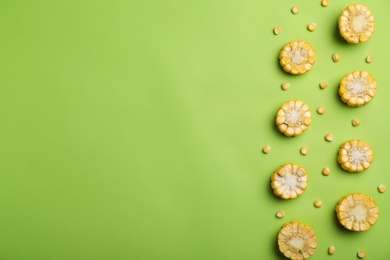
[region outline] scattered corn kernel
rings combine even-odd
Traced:
[[[276,214],[276,217],[280,219],[283,218],[284,218],[285,214],[283,210],[279,210]]]
[[[300,12],[300,8],[298,6],[294,6],[291,10],[293,14],[296,14]]]
[[[339,85],[339,94],[342,100],[346,104],[351,107],[355,107],[364,105],[370,102],[374,98],[376,94],[377,84],[375,79],[373,75],[364,70],[360,71],[355,71],[345,76],[341,81]]]
[[[373,61],[373,57],[371,56],[367,56],[366,59],[367,64],[368,63],[372,63]]]
[[[328,248],[328,252],[331,256],[332,255],[334,254],[336,250],[334,246],[333,245]]]
[[[271,147],[269,146],[265,146],[265,148],[264,146],[262,150],[264,154],[268,154],[271,150]]]
[[[327,7],[329,3],[329,1],[327,0],[322,0],[321,4],[323,7]]]
[[[284,199],[293,199],[297,197],[303,193],[307,187],[307,180],[308,178],[305,169],[300,166],[296,164],[290,164],[286,164],[280,167],[272,174],[271,179],[271,186],[274,191],[274,194]]]
[[[319,85],[321,89],[324,89],[329,85],[325,82],[321,82]]]
[[[321,200],[317,200],[314,202],[314,206],[317,208],[320,208],[322,205],[322,201]]]
[[[330,175],[330,173],[331,173],[329,168],[327,167],[323,169],[322,174],[326,176]]]
[[[300,149],[300,153],[303,155],[307,155],[309,152],[309,148],[305,147],[303,147]]]
[[[325,113],[326,112],[326,108],[323,106],[319,107],[318,107],[316,111],[317,111],[317,113],[321,115]]]
[[[366,254],[364,250],[360,250],[357,254],[358,258],[363,259],[366,257]]]
[[[316,23],[310,23],[307,28],[308,28],[308,30],[312,32],[315,31],[316,27]]]
[[[280,132],[289,137],[301,135],[308,127],[312,121],[311,117],[311,113],[308,105],[304,103],[300,100],[290,100],[282,105],[282,107],[278,110],[275,122],[276,122]]]
[[[380,193],[384,193],[386,191],[386,187],[385,186],[381,184],[381,185],[378,186],[378,190]]]
[[[350,140],[344,143],[343,143],[339,150],[338,155],[338,161],[342,168],[347,171],[353,173],[357,172],[361,172],[369,168],[374,159],[374,153],[369,144],[361,140]]]
[[[282,84],[281,87],[282,89],[286,91],[287,90],[289,89],[291,85],[289,84],[291,83],[286,82]]]
[[[291,41],[283,47],[279,54],[279,58],[280,64],[285,72],[292,74],[303,74],[309,71],[315,63],[315,51],[312,47],[311,44],[303,41]]]
[[[336,53],[332,55],[332,59],[334,62],[338,62],[341,58],[339,54]]]
[[[275,35],[279,35],[281,32],[281,27],[277,26],[279,27],[275,27],[273,30],[273,31]]]
[[[355,127],[360,125],[360,120],[356,118],[352,120],[352,125]]]
[[[331,133],[327,133],[329,134],[326,134],[325,139],[326,141],[330,142],[334,141],[334,137]]]

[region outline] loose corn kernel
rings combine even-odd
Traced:
[[[315,31],[316,27],[316,23],[310,23],[307,28],[308,28],[308,30],[312,32]]]
[[[300,153],[303,155],[307,155],[309,152],[309,148],[305,147],[303,147],[300,149]]]
[[[334,254],[336,250],[334,246],[333,245],[328,248],[328,252],[331,256],[332,255]]]
[[[364,70],[362,71],[355,71],[345,76],[341,81],[339,85],[339,94],[343,102],[347,104],[348,106],[353,107],[362,106],[368,103],[373,99],[376,94],[377,84],[373,75]]]
[[[286,91],[287,90],[289,89],[291,85],[289,84],[291,83],[286,82],[282,84],[281,87],[282,89]]]
[[[321,89],[324,89],[329,85],[325,82],[321,82],[319,85]]]
[[[362,42],[368,41],[372,36],[375,30],[375,18],[371,11],[367,6],[360,4],[352,4],[345,9],[340,16],[338,21],[338,25],[341,35],[348,43],[352,44],[356,44]]]
[[[367,56],[366,59],[367,64],[368,63],[372,63],[373,61],[373,57],[371,56]]]
[[[366,257],[366,254],[364,250],[360,250],[357,254],[358,258],[363,259]]]
[[[271,147],[269,146],[265,146],[265,148],[264,146],[262,150],[264,154],[268,154],[271,150]]]
[[[326,108],[323,106],[319,107],[318,107],[316,111],[317,111],[318,114],[322,115],[326,112]]]
[[[280,210],[276,213],[276,217],[280,219],[284,218],[285,214],[283,210]]]
[[[290,100],[282,105],[282,107],[278,110],[275,122],[276,122],[280,132],[289,137],[301,135],[308,127],[312,121],[311,117],[311,113],[308,105],[299,100]]]
[[[281,32],[281,27],[277,26],[279,27],[275,27],[273,30],[273,31],[275,35],[279,35]]]
[[[360,125],[360,120],[356,118],[352,120],[352,125],[355,127]]]
[[[326,134],[325,139],[326,141],[330,142],[334,141],[334,137],[331,133],[327,133],[329,134]]]
[[[374,159],[374,153],[369,144],[361,140],[350,140],[344,143],[343,143],[339,150],[338,155],[338,161],[342,168],[347,171],[353,173],[357,172],[361,172],[369,168]]]
[[[385,186],[381,184],[381,185],[378,186],[378,190],[380,193],[384,193],[386,191],[386,187]]]
[[[327,0],[322,0],[321,4],[323,7],[327,7],[329,3],[329,1]]]
[[[314,202],[314,206],[317,208],[323,207],[322,206],[322,201],[321,200],[317,200]]]
[[[291,10],[293,14],[296,14],[300,12],[300,8],[298,6],[294,6]]]
[[[338,62],[341,58],[339,54],[336,53],[332,55],[332,59],[334,62]]]
[[[315,51],[309,43],[302,41],[292,41],[284,46],[282,50],[281,50],[279,54],[279,58],[280,64],[285,72],[292,74],[303,74],[311,69],[315,62]]]
[[[331,173],[329,168],[327,167],[323,169],[322,174],[326,176],[330,175],[330,173]]]
[[[296,164],[289,163],[280,167],[272,174],[271,179],[271,186],[275,194],[283,199],[293,199],[299,196],[304,192],[307,187],[307,180],[308,178],[305,169],[300,166]]]

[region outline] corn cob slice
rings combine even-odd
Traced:
[[[271,186],[273,189],[275,194],[283,199],[292,199],[297,197],[302,194],[307,187],[307,182],[308,178],[305,169],[295,164],[287,164],[277,169],[271,177]]]
[[[335,210],[340,223],[342,225],[347,229],[354,231],[363,231],[368,230],[371,226],[375,224],[378,218],[379,209],[378,208],[375,201],[369,195],[363,194],[349,194],[340,200],[337,205]]]
[[[339,150],[338,157],[338,161],[342,168],[347,171],[352,172],[361,172],[365,170],[370,167],[370,166],[373,161],[373,151],[369,145],[369,144],[363,141],[359,140],[351,140],[342,144],[341,148]]]
[[[356,44],[360,42],[365,42],[371,38],[375,30],[375,19],[372,13],[368,7],[364,5],[360,4],[352,4],[344,10],[339,18],[338,23],[339,29],[342,36],[348,43],[352,44]]]
[[[340,83],[339,90],[339,94],[343,102],[347,104],[348,106],[353,107],[361,106],[371,101],[375,97],[376,93],[377,84],[373,75],[368,73],[369,72],[362,70],[364,71],[356,71],[349,74],[342,79]]]
[[[299,100],[293,101],[295,100],[290,100],[282,105],[282,107],[278,110],[276,119],[276,123],[280,131],[287,136],[297,136],[303,133],[311,123],[312,121],[311,117],[311,113],[308,105]]]
[[[280,64],[287,73],[294,74],[303,74],[311,69],[315,62],[315,51],[309,43],[302,41],[292,41],[283,47],[283,48],[279,55]]]
[[[317,245],[317,241],[316,236],[313,230],[309,226],[297,221],[293,221],[285,224],[280,231],[278,235],[278,242],[279,250],[288,258],[294,260],[300,260],[308,258],[315,253]]]

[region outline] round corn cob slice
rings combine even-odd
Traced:
[[[378,218],[379,209],[378,208],[375,201],[369,195],[363,194],[349,194],[340,200],[337,205],[335,210],[337,214],[337,217],[341,225],[342,225],[347,229],[354,231],[363,231],[368,230],[371,226],[375,224]]]
[[[285,224],[280,231],[278,235],[278,242],[279,250],[288,258],[294,260],[298,260],[307,259],[315,253],[317,246],[317,241],[316,236],[313,230],[309,226],[297,221],[293,221]]]
[[[375,19],[372,13],[368,7],[364,5],[360,4],[352,4],[344,10],[339,18],[338,23],[339,28],[341,36],[350,44],[356,44],[360,42],[365,42],[371,38],[375,30]]]
[[[347,171],[352,172],[361,172],[365,170],[370,167],[370,166],[373,161],[373,151],[369,145],[369,144],[363,141],[359,140],[351,140],[342,144],[341,148],[339,149],[338,156],[338,161],[342,168]]]
[[[278,110],[276,119],[276,123],[281,133],[285,134],[287,136],[297,136],[303,133],[311,123],[312,121],[311,117],[311,113],[308,105],[304,103],[300,100],[290,100],[282,105],[282,107]]]
[[[361,106],[370,102],[374,97],[376,93],[377,84],[373,75],[368,73],[369,72],[362,70],[364,71],[356,71],[349,74],[342,79],[340,83],[339,90],[339,94],[343,102],[347,104],[348,106],[353,107]]]
[[[280,64],[287,73],[294,74],[303,74],[311,69],[315,62],[315,51],[309,43],[302,41],[292,41],[284,46],[279,55]]]
[[[295,164],[287,164],[282,166],[275,171],[271,177],[271,186],[273,189],[275,194],[283,199],[292,199],[297,197],[302,194],[307,187],[307,182],[308,178],[305,169]]]

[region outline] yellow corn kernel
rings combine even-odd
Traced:
[[[309,152],[309,148],[305,147],[303,147],[300,149],[300,153],[303,155],[307,155]]]
[[[299,13],[300,12],[300,8],[298,6],[294,6],[291,10],[292,13],[295,14]]]
[[[285,214],[283,210],[280,210],[276,213],[276,217],[280,219],[284,218]]]
[[[368,63],[372,63],[373,61],[373,57],[371,56],[367,56],[366,59],[367,64]]]
[[[278,235],[278,243],[279,249],[286,257],[294,260],[297,259],[306,259],[313,255],[316,251],[317,245],[317,239],[315,234],[313,230],[309,226],[297,221],[294,221],[287,223],[283,226]]]
[[[338,203],[335,209],[339,221],[342,226],[349,230],[356,231],[363,231],[367,230],[377,222],[379,210],[373,198],[368,195],[364,194],[349,194],[341,199]]]
[[[280,167],[275,171],[271,177],[271,186],[274,191],[274,194],[284,199],[293,199],[297,197],[303,193],[307,187],[307,180],[308,178],[305,169],[296,164],[287,164]]]
[[[338,25],[341,35],[347,42],[351,44],[355,44],[369,40],[372,36],[375,30],[375,20],[374,16],[371,11],[367,6],[360,4],[352,4],[345,9],[340,16],[338,21]]]
[[[319,107],[318,107],[316,111],[317,111],[318,114],[322,115],[326,112],[326,108],[323,106]]]
[[[309,43],[302,41],[292,41],[284,46],[279,55],[280,64],[285,72],[292,74],[303,74],[311,69],[315,62],[315,51]]]
[[[328,248],[328,253],[331,255],[333,255],[336,251],[335,247],[333,245]]]
[[[355,127],[360,125],[360,120],[356,118],[352,120],[352,125]]]
[[[322,201],[321,200],[317,200],[314,202],[314,206],[317,208],[323,207],[322,206]]]
[[[378,190],[380,193],[384,193],[386,191],[386,187],[385,186],[381,184],[381,185],[378,186]]]
[[[342,168],[347,171],[355,173],[356,172],[361,172],[369,168],[374,158],[374,153],[369,144],[361,140],[350,140],[344,143],[343,143],[339,150],[338,155],[338,161]]]
[[[329,1],[327,0],[322,0],[321,4],[323,7],[327,7],[329,3]]]
[[[281,27],[277,26],[279,27],[275,27],[273,30],[273,31],[275,35],[279,35],[281,32]]]
[[[358,258],[363,259],[366,257],[366,254],[364,250],[360,250],[357,254]]]
[[[339,94],[342,100],[346,104],[351,107],[355,107],[364,105],[368,103],[373,99],[376,94],[377,84],[373,75],[364,70],[362,71],[355,71],[345,76],[341,81],[339,85]]]
[[[341,58],[339,54],[336,53],[332,55],[332,59],[334,62],[338,62]]]
[[[333,142],[334,140],[334,136],[330,133],[328,133],[327,135],[326,133],[325,140],[329,142]]]
[[[330,175],[330,173],[331,173],[329,168],[327,167],[323,169],[322,174],[326,176]]]
[[[316,27],[316,23],[310,23],[307,28],[308,28],[308,30],[312,32],[315,31]]]
[[[265,148],[264,146],[262,150],[264,154],[268,154],[271,150],[271,147],[269,146],[265,146]]]
[[[287,136],[297,136],[303,133],[308,127],[312,121],[311,117],[311,113],[308,105],[299,100],[290,100],[282,105],[282,107],[278,110],[277,115],[275,120],[280,132]]]
[[[321,89],[324,89],[329,85],[325,82],[321,82],[319,85]]]
[[[282,89],[286,91],[287,90],[289,89],[291,85],[289,84],[291,83],[286,82],[282,84],[281,87]]]

